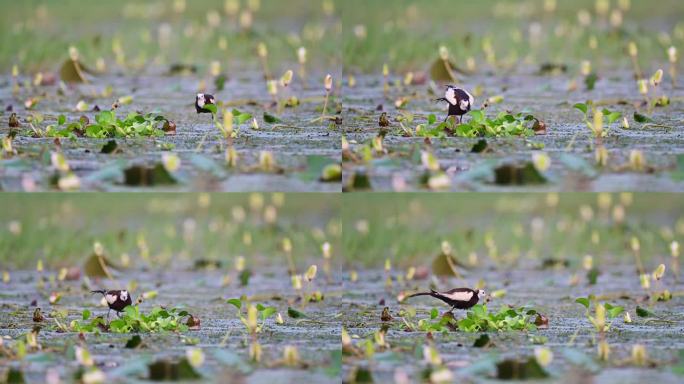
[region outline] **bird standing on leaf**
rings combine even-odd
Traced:
[[[448,103],[449,107],[447,116],[444,121],[447,121],[452,116],[454,116],[458,124],[462,124],[462,116],[468,113],[471,109],[474,102],[474,97],[466,90],[450,85],[446,86],[445,96],[436,100],[437,101],[443,101]]]

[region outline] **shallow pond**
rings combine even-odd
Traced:
[[[663,280],[664,286],[677,294],[671,301],[657,304],[639,303],[667,321],[639,317],[635,314],[636,302],[645,296],[632,267],[611,266],[605,268],[596,285],[588,286],[583,275],[578,285],[570,285],[572,270],[540,270],[529,266],[496,271],[481,269],[469,271],[462,281],[456,278],[440,281],[437,289],[442,290],[462,286],[473,286],[480,278],[488,283],[486,289],[490,292],[500,289],[506,289],[505,297],[490,300],[488,307],[496,309],[503,305],[526,306],[535,308],[549,318],[549,328],[530,332],[488,332],[494,347],[474,348],[473,343],[481,334],[456,331],[433,334],[435,345],[443,360],[458,382],[493,382],[494,362],[507,357],[534,356],[535,345],[529,340],[533,334],[549,338],[545,344],[555,355],[547,369],[554,381],[567,382],[634,383],[649,381],[665,383],[680,383],[682,378],[671,372],[669,366],[677,362],[680,350],[684,349],[684,301],[682,297],[683,283],[672,276]],[[426,332],[407,331],[398,313],[402,306],[397,301],[397,296],[401,291],[412,292],[429,289],[430,280],[420,280],[402,284],[395,282],[391,288],[385,287],[386,273],[381,270],[360,271],[356,282],[346,281],[344,299],[345,314],[343,322],[351,337],[370,338],[384,324],[390,324],[385,339],[392,351],[377,351],[372,362],[362,358],[345,356],[343,362],[343,377],[347,377],[354,367],[368,367],[376,382],[391,382],[396,377],[409,377],[410,383],[419,380],[422,370],[426,367],[421,349],[414,353],[415,347],[426,344]],[[605,301],[625,307],[631,316],[633,323],[624,323],[622,316],[614,320],[607,339],[611,347],[610,363],[601,363],[595,359],[597,346],[593,343],[593,328],[584,315],[584,308],[574,300],[590,294],[609,297]],[[430,310],[437,307],[442,314],[449,309],[436,299],[418,297],[409,299],[403,304],[414,306],[417,311],[417,319],[430,317]],[[645,344],[649,359],[657,363],[657,367],[647,368],[638,367],[629,363],[632,345]],[[382,322],[380,316],[386,305],[394,319],[390,322]],[[454,311],[457,319],[465,316],[465,311]],[[582,355],[579,365],[571,361]]]

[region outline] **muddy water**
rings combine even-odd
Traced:
[[[278,378],[278,382],[298,382],[305,377],[322,383],[339,382],[339,378],[326,372],[331,363],[331,352],[340,349],[339,302],[341,284],[334,282],[326,283],[322,277],[314,287],[324,293],[326,300],[302,307],[298,304],[287,304],[297,297],[284,270],[263,269],[256,272],[247,287],[238,287],[236,282],[226,287],[221,286],[223,274],[219,272],[131,272],[116,282],[99,282],[96,287],[119,287],[131,280],[138,281],[138,289],[133,295],[135,300],[140,293],[151,290],[158,290],[158,296],[141,304],[141,311],[145,312],[154,306],[182,307],[201,319],[201,329],[181,334],[143,334],[142,338],[147,347],[133,350],[123,348],[130,335],[110,334],[86,335],[86,344],[97,366],[105,372],[110,382],[129,382],[147,377],[146,363],[159,358],[180,358],[188,347],[183,341],[184,336],[198,339],[196,346],[203,350],[206,360],[199,372],[209,381],[231,380],[249,383],[269,383]],[[101,306],[98,298],[87,293],[78,282],[61,283],[59,287],[37,289],[36,272],[12,272],[12,284],[2,284],[2,297],[0,309],[0,335],[15,338],[28,332],[34,325],[31,316],[34,308],[28,304],[34,299],[47,317],[39,336],[44,354],[31,354],[22,362],[0,360],[0,367],[21,367],[29,382],[44,382],[47,367],[56,368],[63,380],[70,378],[78,364],[65,354],[65,346],[79,343],[78,334],[52,332],[48,327],[56,323],[48,315],[51,309],[68,309],[70,320],[80,318],[82,310],[89,309],[96,315],[106,314],[106,308]],[[268,319],[259,339],[263,349],[262,364],[249,364],[247,337],[242,322],[236,317],[235,308],[224,301],[229,298],[236,298],[246,294],[255,303],[276,307],[286,322],[282,325],[276,324],[274,318]],[[287,368],[276,362],[283,357],[283,348],[287,345],[295,345],[307,367],[299,369]],[[315,322],[289,318],[287,314],[288,305],[304,312]],[[46,299],[52,289],[63,293],[63,299],[53,307]],[[241,363],[228,365],[221,358],[222,354],[234,355]]]
[[[578,78],[578,91],[568,92],[567,87],[572,77],[568,75],[549,77],[536,75],[530,70],[522,70],[514,75],[480,74],[468,78],[460,85],[471,90],[480,85],[484,90],[484,96],[476,97],[476,109],[480,108],[486,97],[501,95],[505,98],[502,103],[488,106],[487,114],[492,116],[504,110],[514,112],[527,111],[546,122],[548,133],[528,138],[499,138],[487,140],[491,151],[482,155],[469,152],[478,139],[450,138],[432,141],[431,148],[450,177],[452,191],[507,191],[515,188],[497,186],[486,180],[477,179],[474,175],[484,164],[506,162],[520,162],[530,160],[533,152],[529,143],[542,143],[551,160],[551,166],[546,175],[550,182],[540,186],[524,186],[523,190],[554,191],[684,191],[684,183],[673,180],[670,174],[676,167],[678,154],[684,153],[684,91],[681,82],[676,89],[670,84],[663,84],[661,91],[671,98],[672,104],[665,108],[657,108],[653,116],[656,122],[669,127],[643,127],[633,119],[634,107],[630,104],[641,100],[630,72],[620,71],[602,74],[593,91],[585,91],[582,78]],[[353,148],[368,141],[378,134],[379,104],[388,113],[392,125],[384,143],[391,155],[364,165],[345,163],[345,181],[355,170],[369,173],[373,190],[384,191],[393,189],[392,181],[403,180],[407,190],[425,190],[418,182],[423,168],[407,155],[414,146],[425,149],[424,138],[402,138],[399,124],[393,120],[403,112],[394,108],[394,100],[400,97],[410,97],[410,101],[403,111],[413,114],[415,119],[410,128],[427,121],[428,115],[435,114],[439,119],[445,116],[443,105],[432,101],[436,96],[428,92],[428,86],[413,86],[402,89],[392,88],[385,100],[380,76],[359,76],[357,87],[344,90],[345,134]],[[609,152],[609,163],[605,169],[593,169],[592,174],[576,169],[560,160],[561,154],[570,154],[594,165],[594,143],[580,113],[572,105],[588,100],[607,102],[606,108],[620,112],[629,119],[631,129],[623,129],[620,124],[614,123],[603,143]],[[638,173],[625,169],[631,149],[643,150],[648,165],[652,167],[652,172]],[[619,99],[630,105],[616,105]]]
[[[59,114],[65,114],[70,121],[85,115],[93,121],[95,112],[78,113],[73,110],[79,100],[85,100],[91,107],[95,105],[107,110],[116,98],[132,94],[134,100],[131,105],[121,106],[117,112],[120,118],[133,111],[157,112],[176,123],[177,135],[158,138],[116,139],[123,153],[113,155],[101,154],[100,149],[107,140],[80,138],[74,141],[62,139],[61,145],[72,169],[81,178],[83,190],[136,190],[122,186],[120,180],[107,178],[106,170],[117,164],[152,164],[160,160],[164,145],[175,145],[171,151],[178,154],[181,159],[180,175],[183,183],[162,189],[179,190],[257,191],[340,191],[340,183],[324,183],[299,176],[306,170],[307,156],[324,156],[336,161],[339,157],[339,129],[326,123],[312,122],[319,116],[323,103],[322,75],[310,74],[306,86],[296,79],[290,87],[281,93],[281,97],[297,96],[303,103],[295,109],[287,108],[280,113],[269,106],[272,99],[267,93],[263,76],[259,73],[245,71],[237,78],[229,78],[222,92],[211,92],[212,82],[207,77],[208,91],[232,108],[252,114],[258,120],[259,130],[251,128],[251,120],[239,127],[240,135],[234,142],[239,158],[237,170],[225,167],[225,145],[218,129],[214,127],[209,114],[197,115],[194,108],[194,100],[200,77],[164,76],[161,72],[139,76],[105,76],[96,78],[92,83],[69,89],[64,96],[56,96],[57,87],[42,87],[37,91],[48,96],[39,102],[34,111],[44,115],[46,121],[43,126],[54,123]],[[50,189],[48,181],[51,171],[42,161],[42,151],[55,149],[53,139],[28,137],[20,134],[13,143],[25,162],[19,166],[0,162],[0,187],[4,190],[20,190],[24,179],[29,178],[34,181],[38,189]],[[12,96],[10,83],[6,80],[0,90],[0,104],[4,108],[11,104],[22,120],[22,129],[31,131],[23,120],[29,113],[23,109],[23,100],[36,94],[23,94],[16,99]],[[271,174],[257,171],[259,151],[273,152],[276,164],[284,169],[284,174]],[[263,119],[264,110],[281,118],[283,123],[267,124]],[[192,158],[198,155],[213,162],[209,169],[193,162]],[[114,96],[107,98],[97,97],[108,84],[114,88]],[[2,114],[2,134],[6,134],[9,112]],[[334,114],[335,106],[331,102],[328,114]]]
[[[474,270],[462,280],[455,279],[439,282],[438,289],[446,289],[459,286],[474,286],[480,278],[484,279],[488,291],[506,289],[505,297],[491,300],[488,305],[490,309],[498,309],[501,305],[530,306],[549,317],[549,328],[528,334],[521,332],[489,333],[496,347],[485,349],[471,347],[479,335],[460,332],[433,334],[436,346],[444,361],[459,382],[480,382],[492,379],[492,366],[482,366],[484,362],[508,357],[533,355],[534,345],[529,339],[532,334],[549,338],[545,346],[553,350],[554,358],[548,369],[554,381],[575,382],[580,379],[603,383],[639,383],[646,379],[666,383],[678,383],[682,379],[669,371],[668,365],[677,360],[678,351],[684,347],[684,301],[681,295],[684,285],[671,276],[663,281],[665,287],[680,294],[667,303],[658,303],[650,307],[645,303],[639,303],[670,322],[658,322],[637,317],[635,313],[636,299],[644,295],[631,267],[606,266],[596,286],[588,286],[584,278],[578,286],[570,286],[571,272],[517,268],[506,271]],[[377,351],[374,361],[345,357],[343,368],[343,376],[348,374],[355,366],[370,367],[376,382],[391,382],[397,371],[403,371],[413,380],[418,380],[421,372],[426,366],[422,359],[422,352],[414,355],[414,348],[425,343],[426,332],[406,332],[398,313],[401,307],[396,298],[399,292],[430,288],[428,279],[404,285],[395,282],[390,290],[385,287],[386,274],[379,269],[359,273],[358,282],[345,282],[344,306],[347,308],[343,322],[351,335],[363,338],[370,336],[381,326],[380,315],[384,306],[388,306],[394,318],[385,339],[393,348],[394,353]],[[630,313],[633,323],[624,323],[622,317],[615,320],[607,338],[612,348],[611,362],[604,364],[593,362],[596,366],[593,374],[570,363],[564,353],[570,349],[582,352],[592,361],[596,354],[591,325],[584,315],[584,307],[574,302],[577,297],[585,297],[590,294],[611,296],[608,302],[623,306]],[[628,363],[632,345],[637,343],[645,345],[650,359],[664,365],[652,369],[636,367]],[[448,308],[431,298],[412,298],[407,304],[417,308],[417,319],[430,317],[429,311],[436,306],[443,314]],[[455,311],[456,318],[464,316],[463,311]],[[618,299],[623,295],[629,295],[630,299]]]

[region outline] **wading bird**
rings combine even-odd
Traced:
[[[215,105],[215,99],[213,95],[202,93],[198,93],[196,96],[195,108],[196,107],[197,114],[204,113],[212,113],[211,110],[205,108],[206,105],[210,104]]]
[[[457,288],[442,292],[438,292],[434,290],[430,290],[430,292],[421,292],[408,296],[407,298],[418,296],[430,296],[440,300],[452,307],[450,312],[456,309],[469,309],[478,303],[480,299],[484,299],[486,295],[485,290],[475,290],[468,288]]]
[[[104,297],[106,301],[109,308],[107,319],[108,321],[111,310],[115,310],[118,316],[127,306],[132,305],[132,298],[127,290],[95,290],[90,293],[101,293]]]
[[[474,102],[474,98],[468,91],[451,85],[446,85],[445,97],[437,99],[436,101],[443,101],[448,103],[449,107],[447,116],[444,121],[447,121],[451,116],[455,116],[459,125],[462,121],[462,116],[470,111]]]

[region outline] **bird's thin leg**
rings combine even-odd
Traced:
[[[452,306],[451,310],[448,312],[452,313],[453,313],[453,312],[455,308],[455,306]]]
[[[109,322],[109,318],[111,310],[111,307],[108,311],[107,318],[107,322]]]

